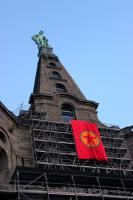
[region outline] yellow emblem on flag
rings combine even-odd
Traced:
[[[80,136],[82,143],[86,145],[86,146],[90,148],[94,148],[98,146],[100,144],[100,140],[99,136],[95,133],[91,131],[83,131]]]

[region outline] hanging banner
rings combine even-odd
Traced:
[[[108,159],[106,155],[106,153],[101,139],[99,131],[96,124],[85,121],[75,120],[73,120],[71,121],[72,125],[73,133],[76,145],[77,155],[79,159],[90,159],[103,160],[107,161]]]

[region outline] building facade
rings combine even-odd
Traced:
[[[39,48],[39,57],[33,92],[30,97],[29,103],[31,107],[27,110],[21,110],[19,116],[16,116],[11,112],[0,102],[0,198],[7,200],[76,200],[101,199],[105,200],[112,199],[133,199],[133,167],[131,154],[127,147],[127,143],[124,136],[128,134],[128,129],[121,129],[115,126],[108,127],[99,121],[97,114],[98,103],[86,99],[70,75],[60,61],[58,57],[53,53],[53,49],[47,45]],[[97,124],[108,158],[108,162],[103,161],[78,159],[77,155],[70,122],[71,119],[84,120]]]

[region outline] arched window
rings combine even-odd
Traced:
[[[57,83],[56,86],[56,92],[63,93],[67,92],[66,88],[63,84]]]
[[[56,63],[53,62],[49,62],[48,65],[48,67],[57,67]]]
[[[55,79],[61,79],[61,75],[57,72],[55,71],[53,72],[52,73],[52,78]]]
[[[6,138],[3,132],[0,130],[0,140],[2,143],[6,143]]]
[[[74,112],[74,107],[72,105],[68,104],[63,104],[61,107],[61,114],[63,118],[63,119],[65,122],[69,122],[73,119],[76,119],[75,110]]]
[[[0,147],[0,164],[1,162],[0,167],[0,171],[4,169],[7,169],[8,167],[8,160],[7,155],[4,149]]]

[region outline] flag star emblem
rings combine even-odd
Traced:
[[[100,138],[95,132],[89,131],[86,130],[86,131],[81,132],[80,136],[81,142],[85,145],[90,148],[94,148],[98,146],[99,146],[100,142]]]

